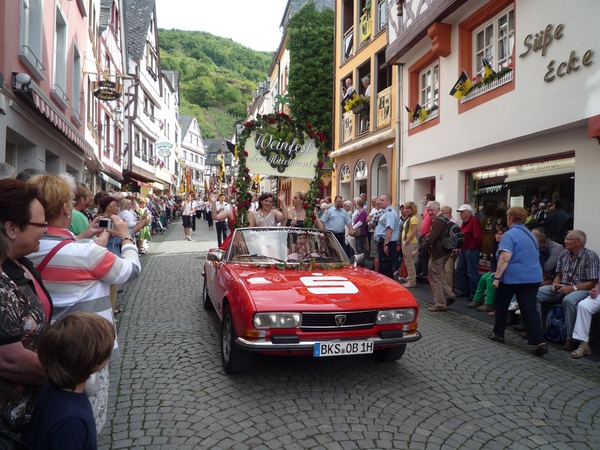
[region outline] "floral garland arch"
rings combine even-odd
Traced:
[[[306,211],[305,228],[313,228],[316,217],[315,208],[319,191],[323,189],[322,176],[326,160],[330,152],[325,148],[326,136],[322,131],[314,130],[310,122],[304,125],[298,124],[296,120],[283,112],[261,115],[255,119],[245,123],[243,131],[238,137],[237,147],[238,167],[237,181],[234,192],[238,192],[237,203],[237,211],[235,228],[248,227],[249,219],[248,211],[250,203],[245,194],[249,192],[251,181],[250,170],[247,166],[248,153],[245,149],[246,141],[251,135],[252,131],[268,128],[290,142],[294,139],[304,145],[305,135],[314,140],[317,151],[317,162],[315,166],[315,175],[311,183],[303,206]],[[279,156],[283,156],[280,152]]]

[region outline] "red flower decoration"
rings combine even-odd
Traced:
[[[246,200],[244,201],[244,205],[247,209],[250,205],[250,201]]]
[[[320,135],[320,140],[321,142],[325,142],[326,140],[326,136],[323,134]]]
[[[249,175],[246,175],[245,178],[248,182],[251,178]]]
[[[316,199],[313,201],[315,205],[319,203],[317,199]]]
[[[309,137],[312,138],[314,137],[315,133],[314,131],[310,130],[308,133]]]
[[[243,208],[243,204],[242,203],[238,203],[238,209],[242,209]]]
[[[312,124],[308,123],[304,126],[308,129],[311,129],[312,128]]]
[[[262,117],[264,121],[265,120],[266,120],[268,116],[265,114],[264,113]]]
[[[236,192],[236,187],[234,186],[231,187],[231,192],[234,193]]]
[[[325,151],[323,155],[325,156],[323,157],[328,157],[329,156],[329,152]]]
[[[281,112],[277,113],[278,118],[279,117],[283,117],[287,115],[286,114],[282,112]]]
[[[250,171],[250,169],[246,167],[246,168],[243,169],[245,173],[249,173]]]
[[[303,204],[303,208],[305,209],[308,208],[309,205],[308,202],[304,202]]]
[[[314,221],[312,222],[316,221],[317,217],[317,216],[313,214],[312,216],[311,214],[311,219]]]
[[[317,163],[317,167],[321,168],[324,167],[324,162],[320,161]]]
[[[319,190],[322,191],[326,188],[325,187],[322,183],[320,186],[319,184]]]
[[[248,129],[249,128],[253,126],[253,122],[251,121],[249,121],[245,123],[245,125]]]
[[[274,124],[276,122],[275,118],[270,118],[269,121],[270,124]]]
[[[291,123],[292,121],[293,120],[289,117],[286,119],[288,123]]]
[[[244,157],[248,157],[248,152],[246,151],[243,152]]]

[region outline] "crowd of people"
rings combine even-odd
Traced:
[[[82,448],[93,448],[105,421],[109,388],[109,365],[119,354],[114,325],[121,310],[117,308],[118,287],[137,278],[141,272],[140,256],[144,254],[154,235],[160,233],[181,216],[185,239],[191,241],[198,219],[206,220],[211,231],[215,222],[218,245],[225,249],[235,224],[237,211],[228,196],[142,196],[138,193],[103,191],[94,194],[85,183],[76,183],[69,174],[53,175],[29,171],[0,178],[0,261],[3,265],[0,280],[0,307],[3,317],[0,338],[0,429],[12,431],[38,449],[55,439],[53,448],[60,448],[64,433],[75,436]],[[436,303],[426,309],[431,312],[445,312],[460,296],[468,299],[469,307],[496,317],[491,340],[504,344],[506,328],[519,316],[523,332],[535,355],[542,356],[548,352],[544,337],[544,317],[550,305],[561,304],[564,309],[565,348],[574,359],[590,354],[590,328],[593,315],[600,312],[599,256],[586,247],[586,234],[580,230],[566,230],[573,223],[564,201],[557,200],[550,211],[545,204],[529,208],[488,205],[477,214],[469,203],[457,207],[463,239],[461,248],[447,248],[448,224],[456,223],[451,206],[439,204],[432,193],[424,196],[425,213],[420,217],[416,202],[409,201],[394,210],[391,196],[386,194],[369,199],[363,194],[351,200],[340,197],[317,199],[315,228],[331,231],[347,255],[364,255],[378,273],[397,280],[410,290],[425,281],[429,283]],[[294,192],[289,208],[282,192],[277,199],[270,193],[248,195],[250,227],[277,226],[304,227],[306,193]]]

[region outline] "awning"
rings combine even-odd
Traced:
[[[555,160],[545,161],[525,164],[508,168],[508,175],[504,182],[507,183],[525,181],[535,178],[547,177],[567,174],[571,173],[575,173],[575,158],[564,158]]]
[[[155,187],[151,184],[135,179],[131,177],[129,177],[130,179],[138,184],[138,186],[144,186],[142,187],[152,188],[154,189]]]
[[[75,127],[69,123],[69,122],[63,114],[53,109],[48,100],[34,89],[30,91],[32,92],[35,105],[65,136],[76,144],[80,148],[84,151],[85,156],[92,160],[96,159],[93,149]]]
[[[100,176],[102,180],[120,189],[122,187],[121,183],[115,180],[104,173],[100,173]]]

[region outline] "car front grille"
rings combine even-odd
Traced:
[[[343,312],[337,313],[302,313],[302,320],[301,329],[303,332],[320,331],[341,331],[367,329],[372,328],[375,324],[377,311],[371,310],[369,311]],[[343,324],[339,325],[336,316],[340,320],[342,315],[344,317]]]

